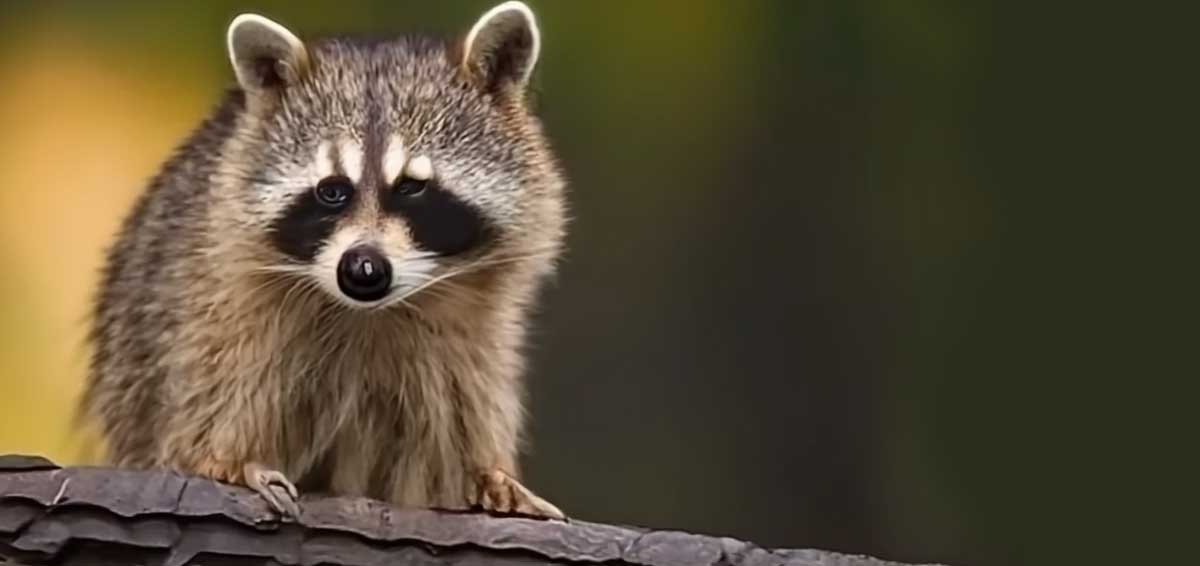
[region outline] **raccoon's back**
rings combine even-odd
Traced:
[[[185,297],[190,272],[205,268],[196,256],[204,236],[209,196],[209,180],[218,165],[220,151],[245,103],[241,92],[231,91],[213,114],[175,151],[137,200],[107,254],[98,292],[94,300],[90,332],[91,360],[78,415],[99,425],[106,441],[110,460],[123,465],[150,466],[155,455],[154,432],[160,416],[162,384],[169,372],[164,356],[176,335],[181,304]]]

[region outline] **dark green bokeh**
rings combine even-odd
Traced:
[[[1195,243],[1187,206],[1165,211],[1155,189],[1196,187],[1159,164],[1188,147],[1154,131],[1170,101],[1188,101],[1163,78],[1193,70],[1159,63],[1158,52],[1186,52],[1170,22],[1091,7],[1078,14],[952,2],[533,2],[545,34],[538,84],[540,107],[573,184],[570,253],[546,299],[532,345],[530,483],[579,518],[730,534],[774,546],[822,547],[901,559],[965,564],[1088,563],[1099,545],[1148,533],[1157,547],[1188,530],[1156,511],[1156,502],[1175,501],[1174,479],[1194,479],[1169,455],[1195,450],[1167,439],[1170,432],[1195,431],[1186,396],[1158,399],[1158,380],[1197,374],[1185,370],[1194,310],[1167,298],[1195,289],[1167,271],[1195,255],[1169,247]],[[490,2],[453,3],[345,0],[338,2],[215,2],[202,4],[5,2],[0,13],[8,30],[62,20],[82,43],[123,53],[132,65],[213,76],[212,99],[228,77],[220,37],[232,14],[257,9],[305,32],[462,31]],[[4,53],[20,53],[20,43],[0,39]]]

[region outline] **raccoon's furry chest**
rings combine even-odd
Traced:
[[[231,395],[263,401],[258,409],[275,413],[262,416],[261,421],[279,423],[267,440],[275,444],[284,471],[308,490],[367,496],[413,505],[454,506],[461,503],[469,479],[476,468],[489,465],[490,454],[509,450],[520,414],[520,394],[515,379],[515,366],[487,333],[493,325],[492,314],[481,310],[454,320],[428,320],[413,312],[348,313],[295,308],[272,317],[257,316],[226,339],[236,355],[226,357],[222,369],[224,386],[235,390]]]
[[[168,361],[179,372],[163,391],[163,406],[177,413],[202,413],[204,404],[239,403],[252,414],[252,426],[233,425],[224,433],[216,422],[214,435],[230,435],[220,445],[263,441],[269,453],[277,453],[281,468],[308,490],[370,496],[404,505],[460,507],[474,470],[496,465],[515,468],[509,454],[515,454],[521,419],[520,361],[504,332],[503,313],[491,308],[451,308],[359,313],[325,309],[320,302],[293,296],[289,301],[255,305],[206,306],[207,316],[189,318]],[[263,437],[241,440],[243,434]]]

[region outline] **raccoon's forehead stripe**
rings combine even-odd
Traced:
[[[336,141],[324,140],[318,145],[314,158],[318,180],[340,174],[348,177],[357,184],[363,176],[364,152],[362,145],[353,139],[345,138]]]
[[[383,170],[386,182],[393,182],[397,180],[401,174],[407,161],[408,157],[404,147],[402,138],[398,135],[394,135],[388,140],[386,150],[383,156]]]
[[[336,171],[336,165],[334,159],[332,142],[327,141],[322,141],[318,146],[313,161],[316,165],[316,169],[318,180],[322,179],[335,175]]]
[[[355,141],[350,139],[341,139],[338,144],[339,158],[342,169],[349,178],[356,184],[361,181],[363,174],[364,151],[362,145]]]

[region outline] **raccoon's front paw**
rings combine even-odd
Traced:
[[[179,471],[227,483],[249,487],[261,496],[275,512],[296,518],[300,515],[297,503],[298,491],[283,473],[256,462],[250,462],[240,466],[236,460],[214,458],[210,457],[191,462],[187,465],[175,466]]]
[[[243,466],[243,478],[246,485],[261,495],[276,512],[294,518],[298,518],[300,513],[297,502],[298,492],[296,488],[286,477],[283,473],[266,467],[257,463],[252,462]]]
[[[500,470],[489,470],[479,474],[473,487],[469,492],[469,503],[490,512],[516,514],[540,518],[565,520],[565,515],[557,507],[535,494],[511,476]]]

